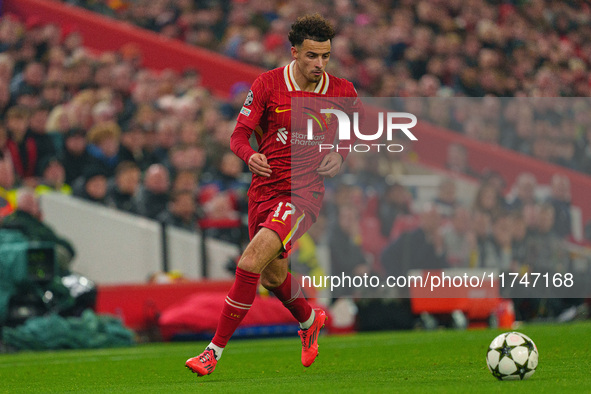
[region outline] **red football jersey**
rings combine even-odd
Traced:
[[[259,146],[258,152],[265,155],[272,171],[271,177],[253,175],[248,197],[254,201],[264,201],[280,193],[293,193],[320,204],[324,193],[324,180],[316,171],[322,160],[330,152],[329,148],[321,151],[318,146],[307,144],[305,124],[298,126],[298,130],[292,130],[292,98],[301,98],[358,97],[352,83],[344,79],[335,77],[325,72],[313,92],[302,91],[297,84],[293,75],[295,64],[295,60],[291,64],[263,73],[255,80],[239,115],[237,121],[255,131],[256,138]],[[324,130],[326,138],[322,137],[327,144],[333,143],[337,122],[331,122],[334,127]]]

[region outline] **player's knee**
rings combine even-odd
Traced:
[[[261,273],[262,268],[263,268],[260,262],[255,258],[254,257],[247,254],[243,254],[238,263],[238,267],[245,271],[257,273]]]
[[[260,273],[260,271],[255,263],[249,260],[241,259],[238,264],[238,267],[241,269],[249,272]]]
[[[285,279],[286,278],[281,278],[279,275],[275,273],[263,272],[261,275],[261,285],[268,290],[271,290],[278,287],[282,284]]]

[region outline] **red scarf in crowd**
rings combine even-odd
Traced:
[[[21,157],[19,146],[13,141],[9,139],[6,144],[6,146],[10,152],[14,168],[17,175],[22,179],[34,176],[35,174],[35,168],[38,154],[36,144],[33,138],[26,138],[26,136],[24,141],[27,154],[27,168],[24,167],[24,163]]]

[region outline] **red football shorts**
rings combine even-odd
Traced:
[[[308,203],[303,199],[293,195],[282,195],[263,202],[249,202],[249,212],[248,216],[249,234],[251,241],[262,226],[270,229],[277,233],[283,245],[284,250],[280,256],[282,258],[286,258],[294,242],[305,233],[315,221],[319,210],[316,206]]]

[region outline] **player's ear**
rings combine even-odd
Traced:
[[[298,49],[294,46],[292,46],[291,49],[291,54],[294,59],[297,57]]]

